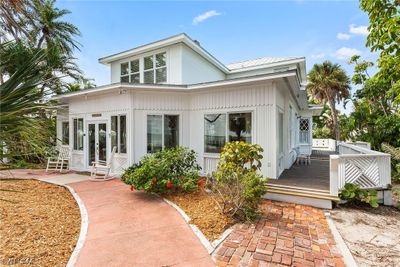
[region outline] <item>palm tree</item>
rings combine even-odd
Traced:
[[[339,64],[334,64],[329,61],[325,61],[321,64],[315,64],[308,75],[308,80],[307,89],[314,100],[323,105],[328,104],[332,114],[333,126],[335,134],[336,140],[340,140],[340,132],[338,120],[338,112],[336,108],[336,104],[349,98],[350,96],[350,79]]]
[[[38,88],[43,84],[43,72],[38,72],[37,68],[44,63],[45,56],[44,51],[38,51],[21,65],[17,67],[14,73],[10,73],[10,77],[0,86],[0,158],[18,156],[24,156],[25,151],[30,154],[44,154],[49,142],[46,138],[45,130],[50,127],[44,124],[36,115],[44,108],[48,107],[48,104],[43,102],[43,93]],[[1,43],[0,48],[6,46]],[[4,66],[1,61],[0,68]]]
[[[79,43],[73,38],[80,36],[80,32],[77,27],[70,23],[63,21],[58,20],[64,16],[70,13],[70,11],[65,9],[59,9],[54,6],[55,0],[45,0],[43,1],[35,1],[35,12],[37,17],[37,21],[35,27],[39,35],[37,47],[40,48],[45,44],[48,47],[55,44],[55,43],[61,47],[64,53],[71,54],[74,49],[79,49]]]

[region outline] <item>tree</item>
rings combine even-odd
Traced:
[[[59,9],[54,6],[55,0],[45,0],[44,2],[40,1],[35,1],[34,8],[35,14],[37,18],[35,25],[35,29],[38,33],[38,42],[37,47],[42,48],[44,44],[47,47],[55,45],[59,46],[62,50],[63,53],[70,55],[74,49],[79,49],[79,45],[75,39],[73,39],[80,35],[80,32],[77,27],[68,22],[58,20],[64,16],[70,13],[70,11],[65,9]]]
[[[314,100],[323,105],[328,104],[331,111],[335,136],[336,140],[340,140],[339,118],[337,109],[336,108],[336,104],[349,98],[350,96],[350,80],[345,71],[340,66],[329,61],[326,61],[320,64],[315,64],[308,75],[308,80],[307,89]]]
[[[0,148],[1,158],[12,158],[16,156],[30,156],[43,155],[46,151],[49,145],[48,133],[49,125],[45,125],[43,120],[37,117],[37,114],[44,108],[49,106],[42,102],[43,94],[38,88],[43,81],[43,73],[37,71],[37,66],[41,66],[45,57],[43,51],[39,51],[30,58],[29,58],[13,73],[7,81],[0,85],[0,93],[1,97],[0,104]]]

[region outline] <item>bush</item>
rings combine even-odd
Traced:
[[[232,217],[237,217],[242,220],[251,220],[255,218],[257,214],[257,207],[266,191],[266,185],[267,179],[256,172],[261,168],[261,162],[263,149],[259,145],[249,144],[244,142],[235,141],[226,144],[221,152],[220,159],[217,169],[213,174],[214,182],[213,180],[212,189],[215,193],[217,202],[220,208],[222,213],[226,214]]]
[[[358,204],[363,203],[363,202],[368,204],[372,207],[376,208],[379,206],[378,202],[378,198],[377,191],[375,190],[371,190],[361,189],[359,185],[354,184],[350,183],[345,183],[344,188],[341,192],[339,196],[342,200],[346,200],[350,203],[358,205]]]
[[[196,153],[192,150],[182,147],[177,147],[175,148],[171,148],[143,157],[139,163],[132,166],[122,175],[122,179],[126,184],[131,185],[138,190],[143,190],[147,192],[162,192],[167,190],[178,189],[186,191],[192,191],[198,187],[200,166],[196,163]]]

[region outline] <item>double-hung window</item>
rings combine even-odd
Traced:
[[[155,83],[165,83],[167,79],[166,55],[164,51],[163,53],[159,53],[151,56],[144,57],[144,83],[152,84]]]
[[[126,115],[117,115],[115,116],[111,116],[111,148],[116,147],[116,153],[126,153],[127,146],[126,145]]]
[[[73,119],[73,130],[74,144],[73,146],[74,150],[83,150],[84,131],[83,124],[83,118],[77,118]]]
[[[206,153],[219,153],[227,140],[229,141],[243,141],[248,143],[252,143],[252,136],[251,132],[252,122],[252,113],[249,112],[245,113],[234,113],[206,114],[204,117],[205,128],[204,132],[205,150]]]
[[[62,135],[61,142],[62,140],[62,145],[69,145],[69,123],[68,121],[64,121],[65,122],[62,122]]]
[[[147,152],[152,153],[163,150],[163,147],[168,148],[175,147],[179,145],[179,115],[147,115]]]

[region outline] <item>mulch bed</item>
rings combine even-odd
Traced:
[[[180,192],[172,192],[163,196],[177,205],[191,218],[190,223],[196,225],[206,237],[208,240],[213,241],[219,238],[224,231],[235,223],[233,219],[221,213],[217,205],[207,192],[202,189],[198,191],[190,193]]]
[[[0,184],[0,265],[13,265],[23,266],[27,265],[40,266],[65,266],[69,259],[78,239],[81,221],[79,208],[70,192],[65,188],[55,185],[34,180],[1,179]]]

